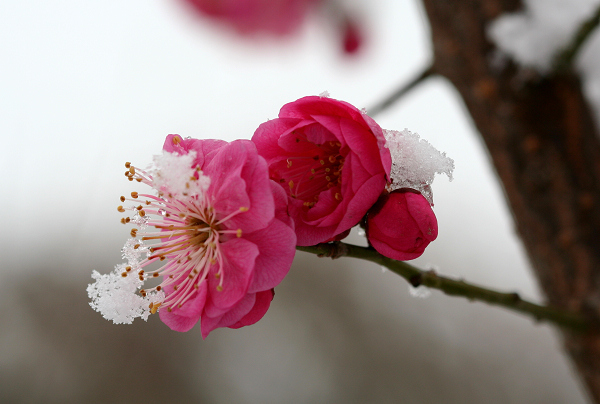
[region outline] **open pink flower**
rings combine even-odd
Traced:
[[[299,28],[311,7],[321,0],[184,0],[204,15],[224,23],[232,27],[241,34],[254,34],[260,32],[266,32],[278,35],[290,34]]]
[[[438,232],[437,220],[428,201],[420,193],[405,189],[401,189],[382,195],[367,217],[367,237],[371,245],[380,253],[390,258],[398,260],[409,260],[417,258],[422,254],[429,243],[437,238]]]
[[[150,185],[158,192],[158,196],[133,192],[131,198],[120,198],[140,205],[133,207],[134,215],[123,219],[123,223],[135,223],[140,229],[134,229],[122,253],[129,264],[117,268],[124,280],[109,287],[90,285],[90,297],[97,297],[92,305],[104,313],[114,311],[114,305],[100,302],[104,294],[115,295],[115,290],[122,291],[130,287],[125,284],[162,276],[162,282],[153,288],[140,290],[141,296],[122,295],[125,308],[117,308],[116,318],[121,319],[123,310],[130,310],[126,322],[137,316],[147,317],[145,310],[153,313],[158,310],[162,321],[175,331],[188,331],[200,320],[203,338],[218,327],[237,328],[257,322],[267,311],[273,296],[273,288],[280,283],[289,270],[295,253],[296,239],[292,222],[287,213],[287,198],[282,189],[268,178],[267,163],[257,153],[255,145],[249,140],[239,140],[229,143],[217,140],[182,139],[179,135],[168,135],[164,147],[165,153],[155,159],[156,170],[147,172],[131,166],[126,174],[130,179]],[[104,287],[108,292],[97,292]]]
[[[284,188],[289,198],[289,212],[295,223],[298,245],[313,245],[330,239],[351,228],[359,222],[383,191],[390,172],[391,160],[389,150],[383,146],[385,141],[382,130],[372,119],[348,103],[324,97],[308,96],[283,106],[278,118],[261,124],[252,138],[257,147],[259,154],[265,158],[269,166],[270,177]]]

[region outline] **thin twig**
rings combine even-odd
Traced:
[[[434,68],[432,63],[425,69],[416,77],[408,83],[404,84],[390,95],[378,104],[371,108],[367,109],[369,116],[374,116],[382,112],[386,109],[392,105],[401,98],[412,89],[420,83],[435,73]]]
[[[499,292],[471,284],[461,280],[457,280],[438,275],[433,271],[424,271],[402,261],[398,261],[385,257],[373,249],[340,242],[335,242],[310,246],[298,246],[297,250],[332,258],[347,257],[357,258],[373,262],[388,268],[393,272],[405,278],[409,283],[415,287],[422,285],[439,290],[450,296],[461,296],[473,301],[480,301],[499,306],[528,315],[537,321],[547,321],[564,328],[578,332],[598,332],[600,328],[597,323],[578,313],[574,313],[551,307],[539,305],[522,299],[518,293],[509,293]]]
[[[582,23],[572,40],[572,42],[561,51],[557,55],[554,60],[553,71],[558,73],[571,68],[577,54],[591,34],[600,23],[600,7],[598,7],[595,13],[587,20]]]

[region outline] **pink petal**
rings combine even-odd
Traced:
[[[205,339],[214,329],[222,327],[228,327],[235,324],[250,312],[255,304],[256,296],[255,294],[250,294],[243,296],[245,297],[225,313],[217,317],[210,317],[206,315],[202,316],[201,323],[201,330],[203,339]]]
[[[205,170],[205,174],[211,176],[211,186],[210,191],[214,199],[214,208],[223,217],[237,211],[241,208],[249,208],[249,210],[235,216],[227,221],[227,227],[233,229],[240,228],[245,232],[251,232],[266,227],[274,216],[274,205],[266,161],[257,154],[256,147],[250,140],[237,140],[220,149],[217,154]]]
[[[202,282],[199,287],[196,296],[187,301],[181,308],[175,308],[170,312],[166,309],[159,309],[159,316],[162,322],[166,324],[170,328],[175,331],[184,332],[189,331],[197,323],[201,316],[206,301],[207,293],[207,287],[206,282]]]
[[[253,279],[248,289],[248,293],[252,293],[271,289],[278,285],[288,273],[295,255],[296,236],[294,230],[281,221],[274,219],[266,229],[262,230],[246,235],[246,239],[254,243],[258,248],[260,252],[255,262]]]
[[[259,256],[259,249],[255,244],[243,238],[236,238],[220,244],[220,250],[223,261],[223,282],[221,291],[216,290],[221,280],[215,277],[215,273],[211,272],[208,277],[210,300],[217,307],[223,309],[231,308],[241,300],[247,292],[251,281],[252,281],[256,258]]]
[[[265,315],[269,308],[274,296],[274,290],[269,290],[265,291],[256,293],[256,300],[254,306],[249,313],[236,323],[227,327],[231,328],[235,328],[236,329],[245,326],[251,325],[259,321]]]

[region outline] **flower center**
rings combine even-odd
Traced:
[[[182,194],[175,197],[157,187],[152,175],[127,163],[126,175],[130,181],[135,180],[151,186],[159,191],[157,196],[132,192],[130,198],[121,197],[122,202],[129,201],[139,205],[128,208],[135,213],[120,220],[123,224],[132,223],[138,226],[130,232],[132,237],[124,247],[123,254],[129,263],[122,276],[138,276],[141,281],[162,276],[162,282],[154,288],[140,290],[140,294],[145,297],[149,292],[163,290],[168,294],[163,300],[150,303],[151,312],[155,313],[159,307],[165,307],[170,311],[174,308],[179,308],[193,296],[201,283],[212,273],[219,280],[218,291],[223,290],[223,260],[220,250],[220,243],[232,237],[241,237],[242,229],[228,229],[227,222],[230,218],[249,209],[244,207],[220,219],[215,212],[206,193],[191,195]],[[150,269],[150,264],[160,263],[158,269]],[[198,181],[197,177],[191,176],[189,181]],[[126,208],[119,206],[119,212],[125,212]],[[146,199],[142,204],[139,199]],[[184,188],[191,188],[188,184]]]
[[[334,196],[338,201],[342,199],[340,189],[342,179],[341,175],[345,160],[340,151],[341,143],[336,141],[328,141],[322,144],[310,142],[304,134],[295,132],[296,141],[299,145],[298,149],[303,151],[298,155],[291,157],[272,166],[271,178],[282,184],[287,184],[286,191],[293,198],[302,200],[306,209],[310,209],[318,202],[320,193],[334,188]]]

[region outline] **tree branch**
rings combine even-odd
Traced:
[[[580,314],[565,311],[556,308],[538,305],[522,299],[518,293],[505,293],[492,290],[471,284],[461,280],[457,280],[438,275],[433,271],[424,271],[402,261],[398,261],[385,257],[373,249],[340,242],[334,242],[312,246],[297,246],[297,250],[335,259],[341,257],[347,257],[363,259],[386,267],[408,281],[412,286],[417,287],[421,285],[434,289],[438,289],[448,295],[464,297],[472,301],[479,301],[502,307],[528,315],[537,321],[547,321],[569,330],[579,332],[596,332],[600,331],[599,325],[594,323]]]
[[[587,20],[582,23],[577,32],[573,38],[571,43],[562,50],[555,58],[553,67],[553,71],[556,73],[562,72],[571,68],[577,54],[591,34],[600,23],[600,7],[598,7],[595,13]]]
[[[378,104],[367,110],[369,115],[370,116],[374,116],[382,112],[396,102],[412,89],[429,77],[436,74],[432,63],[425,69],[416,77],[408,83],[404,84],[399,88]]]

